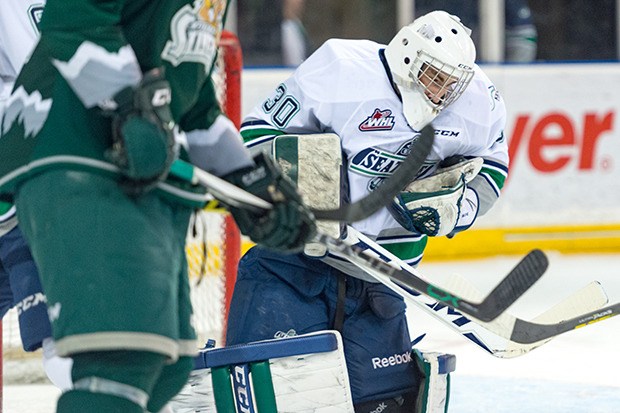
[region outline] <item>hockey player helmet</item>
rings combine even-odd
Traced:
[[[464,91],[473,77],[473,70],[476,52],[474,44],[470,36],[471,31],[461,23],[459,18],[444,11],[434,11],[420,17],[410,24],[402,28],[386,47],[385,54],[393,79],[401,95],[403,104],[403,112],[410,126],[418,130],[435,118],[441,110],[456,100]]]

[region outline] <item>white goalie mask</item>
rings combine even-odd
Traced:
[[[460,97],[473,77],[473,68],[476,54],[474,44],[470,36],[471,31],[461,23],[459,18],[442,11],[434,11],[418,18],[411,24],[402,28],[391,41],[385,50],[385,55],[395,83],[402,97],[404,115],[412,128],[419,130],[434,119],[440,111]]]

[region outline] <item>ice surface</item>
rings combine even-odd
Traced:
[[[542,347],[516,359],[499,359],[490,355],[456,333],[422,313],[409,311],[412,336],[426,331],[427,335],[418,346],[423,349],[457,354],[457,367],[452,376],[452,390],[449,413],[620,413],[620,353],[617,348],[620,337],[620,316],[559,336]],[[546,276],[509,310],[515,315],[524,318],[531,318],[562,299],[571,292],[594,280],[600,281],[607,292],[611,303],[620,301],[620,254],[600,254],[566,255],[549,253],[550,266]],[[520,257],[508,256],[481,260],[423,263],[419,269],[435,282],[444,281],[454,272],[466,277],[486,293],[518,262]],[[4,386],[4,413],[52,413],[59,393],[52,385],[27,385],[23,386]]]

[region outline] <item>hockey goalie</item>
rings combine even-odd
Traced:
[[[425,353],[409,348],[397,354],[376,355],[368,359],[371,370],[387,370],[395,366],[403,366],[418,379],[418,388],[408,390],[406,398],[399,396],[354,405],[342,338],[337,329],[298,335],[295,330],[277,331],[275,339],[216,349],[207,347],[196,360],[195,369],[188,384],[174,400],[172,407],[175,413],[214,411],[254,411],[256,403],[264,408],[267,402],[269,412],[386,412],[395,411],[429,413],[441,413],[447,409],[449,374],[455,367],[455,357],[451,354]],[[294,177],[301,193],[309,206],[324,208],[334,207],[334,199],[340,199],[342,158],[340,154],[340,140],[336,134],[316,134],[312,135],[281,135],[271,143],[270,150],[285,172]],[[478,159],[444,168],[445,172],[432,176],[430,180],[445,183],[453,175],[458,183],[462,175],[474,176],[481,167]],[[317,243],[308,243],[303,254],[313,257],[324,257],[328,255],[324,245]],[[339,236],[344,229],[339,223],[319,222],[318,226],[322,232]],[[381,297],[375,295],[375,311],[385,310]]]
[[[321,209],[364,198],[391,176],[414,146],[420,130],[432,120],[436,131],[434,145],[419,176],[394,199],[385,199],[386,208],[351,226],[413,266],[421,260],[428,237],[451,235],[469,228],[478,216],[489,210],[497,199],[508,170],[507,146],[504,138],[505,110],[503,100],[482,70],[474,64],[475,51],[469,30],[456,17],[443,12],[432,12],[400,30],[387,46],[364,40],[328,40],[245,118],[240,131],[250,149],[271,154],[297,186],[308,206]],[[268,411],[354,411],[360,413],[445,412],[447,400],[447,374],[455,364],[450,356],[422,355],[412,350],[403,298],[323,245],[309,243],[301,253],[285,254],[254,246],[242,257],[229,314],[226,342],[233,349],[282,337],[294,338],[325,330],[337,330],[341,337],[350,394],[344,404],[348,410],[288,407],[274,382],[277,407]],[[346,237],[345,226],[321,223],[320,230],[335,237]],[[234,363],[254,364],[242,358]],[[323,399],[317,394],[312,399],[316,402]],[[438,386],[426,386],[426,380]]]

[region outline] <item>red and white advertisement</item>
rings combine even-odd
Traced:
[[[492,66],[484,68],[505,99],[508,112],[506,132],[509,144],[510,162],[510,174],[499,203],[490,213],[479,221],[479,226],[500,227],[620,223],[620,100],[620,64],[551,64],[547,65]]]

